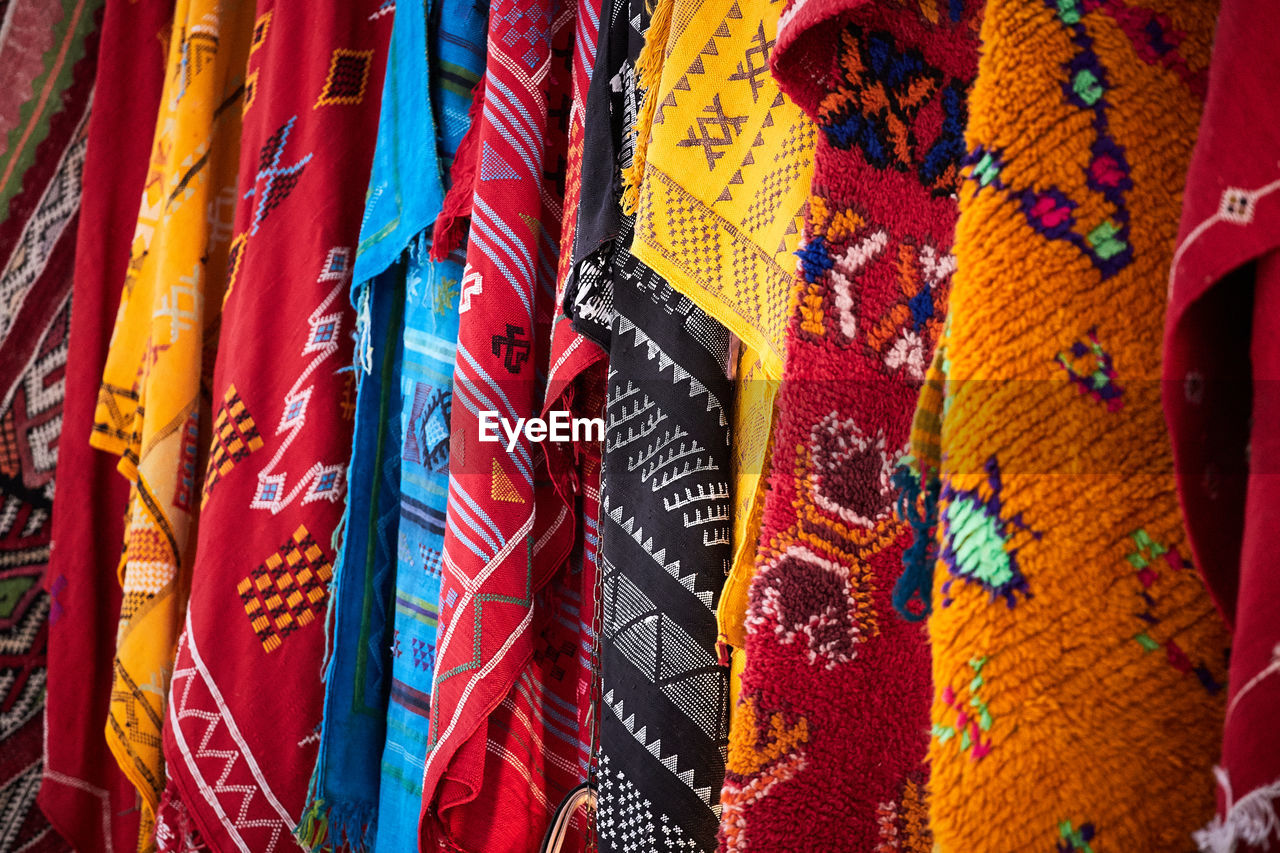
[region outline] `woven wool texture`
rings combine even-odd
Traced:
[[[110,700],[121,591],[115,572],[119,553],[101,543],[122,541],[128,484],[116,471],[112,458],[89,445],[94,409],[121,289],[119,275],[127,267],[139,199],[147,176],[151,138],[135,129],[151,127],[159,107],[173,0],[110,0],[105,4],[93,96],[96,107],[89,119],[75,257],[74,306],[66,366],[66,402],[58,445],[58,481],[65,507],[73,494],[92,498],[53,515],[53,535],[58,544],[51,555],[46,581],[52,597],[45,727],[60,736],[46,740],[39,806],[75,850],[131,850],[139,838],[135,788],[120,770],[101,733]]]
[[[812,173],[813,123],[781,93],[769,73],[768,61],[783,0],[663,0],[657,8],[638,67],[646,105],[636,120],[637,157],[625,177],[638,202],[632,253],[758,353],[771,377],[782,376],[787,301],[795,268],[792,253],[799,243],[805,197]]]
[[[1273,34],[1280,21],[1280,9],[1259,0],[1224,0],[1217,22],[1206,105],[1188,176],[1178,243],[1170,273],[1170,304],[1165,333],[1165,412],[1178,465],[1178,488],[1197,565],[1233,629],[1227,710],[1218,772],[1218,816],[1196,836],[1202,850],[1218,853],[1271,846],[1280,840],[1280,746],[1273,724],[1280,712],[1280,589],[1272,544],[1280,519],[1280,443],[1275,426],[1280,394],[1280,175],[1274,152],[1280,149],[1280,101],[1263,91],[1280,73]]]
[[[153,814],[166,783],[160,736],[173,658],[189,587],[196,539],[194,524],[201,500],[199,481],[211,431],[206,385],[216,347],[230,246],[229,221],[234,210],[244,63],[249,47],[253,11],[246,2],[224,5],[208,0],[181,0],[175,8],[164,92],[155,126],[151,163],[139,210],[128,271],[100,389],[91,443],[120,457],[118,468],[132,486],[119,573],[124,591],[106,736],[114,755],[141,795],[143,848],[151,847]],[[192,51],[201,55],[200,63],[188,64]]]
[[[200,526],[186,623],[176,652],[162,746],[170,774],[155,833],[161,850],[184,850],[201,843],[213,850],[279,851],[292,848],[317,752],[324,691],[319,679],[326,647],[325,620],[352,443],[354,376],[347,370],[356,318],[347,301],[372,155],[391,21],[376,15],[381,0],[301,5],[260,0],[247,22],[248,60],[236,70],[244,74],[243,123],[234,209],[215,208],[218,236],[231,246],[217,357],[211,383],[214,411],[208,463],[200,490]]]
[[[1162,420],[1159,382],[1166,276],[1176,235],[1181,191],[1196,126],[1216,3],[1159,2],[1127,5],[1092,0],[990,0],[980,31],[984,48],[970,102],[945,367],[948,382],[941,431],[941,484],[930,634],[933,656],[930,822],[940,850],[1182,850],[1213,811],[1212,764],[1223,714],[1225,631],[1189,559]]]
[[[955,262],[950,253],[957,212],[954,194],[963,146],[965,93],[977,69],[976,17],[972,8],[929,17],[913,5],[891,9],[813,1],[791,5],[780,31],[773,69],[787,92],[814,117],[820,134],[790,323],[768,500],[746,618],[746,665],[732,731],[721,834],[722,850],[777,850],[802,832],[814,849],[929,850],[924,800],[929,697],[929,658],[925,634],[895,613],[891,596],[913,528],[892,514],[896,493],[890,475],[907,441],[918,388],[939,332]]]
[[[421,846],[520,852],[536,849],[562,797],[582,780],[579,734],[554,731],[551,718],[575,703],[579,684],[577,650],[556,645],[561,588],[553,582],[569,560],[575,537],[574,517],[547,472],[543,445],[523,439],[510,454],[503,445],[479,442],[478,412],[491,409],[510,421],[535,415],[541,407],[550,366],[551,325],[559,310],[555,297],[564,191],[563,180],[573,76],[576,7],[503,0],[490,8],[483,105],[455,161],[451,198],[466,195],[457,211],[446,197],[444,218],[436,223],[434,251],[441,249],[442,222],[456,227],[460,210],[470,214],[470,232],[459,302],[459,329],[451,425],[450,478],[441,588],[440,626],[420,822]],[[527,819],[504,822],[491,820],[494,813],[528,815]],[[460,181],[461,165],[473,166],[469,181]],[[569,610],[568,623],[577,629],[578,615]]]
[[[88,124],[98,46],[101,2],[37,2],[6,3],[0,37],[0,265],[0,535],[0,740],[0,849],[43,852],[68,849],[36,804],[42,770],[43,714],[49,673],[45,659],[53,620],[63,615],[50,598],[46,570],[52,553],[54,478],[64,414],[64,377],[69,357],[69,313]],[[69,473],[63,494],[77,492],[76,474]],[[80,614],[84,630],[92,630],[92,612]],[[81,420],[76,431],[83,448],[87,427]],[[94,721],[95,742],[101,743],[101,716]],[[64,638],[73,620],[63,623]],[[83,406],[72,410],[84,417]]]

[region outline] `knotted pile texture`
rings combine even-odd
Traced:
[[[1149,1],[1136,5],[1087,0],[990,0],[981,23],[983,51],[970,101],[948,330],[944,334],[945,401],[929,390],[940,425],[940,472],[930,634],[933,659],[930,824],[940,850],[1180,850],[1213,812],[1212,762],[1217,752],[1226,682],[1226,632],[1190,560],[1161,410],[1161,341],[1167,276],[1203,87],[1216,5]],[[929,418],[921,418],[922,457],[926,457]]]
[[[769,493],[746,617],[746,665],[732,730],[721,836],[723,850],[776,850],[803,833],[817,849],[930,850],[925,798],[930,656],[922,628],[895,613],[894,590],[914,528],[893,512],[901,492],[891,477],[907,442],[916,396],[942,325],[955,262],[952,251],[967,91],[977,70],[977,6],[956,4],[948,11],[812,0],[793,4],[784,16],[773,68],[783,87],[814,119],[820,132],[790,322]]]

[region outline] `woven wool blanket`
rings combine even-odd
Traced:
[[[550,368],[549,349],[562,216],[559,161],[566,155],[576,8],[553,3],[504,0],[491,5],[482,105],[454,164],[454,184],[434,232],[433,254],[445,251],[464,218],[470,216],[470,232],[460,290],[458,346],[454,377],[448,495],[435,682],[431,697],[431,742],[427,744],[420,829],[422,847],[449,845],[465,850],[536,850],[560,800],[581,781],[579,737],[558,737],[550,720],[577,702],[576,656],[547,644],[557,594],[547,588],[569,558],[575,535],[571,513],[548,475],[543,447],[523,437],[510,453],[503,444],[479,442],[479,412],[492,411],[512,423],[539,413]],[[514,816],[511,820],[493,821],[497,813]]]
[[[51,596],[46,728],[60,735],[46,740],[39,805],[60,834],[78,851],[127,850],[138,844],[138,824],[134,787],[119,769],[102,735],[113,681],[112,664],[122,594],[115,573],[119,554],[102,544],[123,540],[122,516],[129,488],[109,457],[89,447],[93,413],[120,294],[119,275],[128,265],[134,220],[147,172],[151,139],[136,129],[151,127],[158,112],[173,0],[110,0],[105,5],[93,96],[97,108],[89,118],[72,294],[73,310],[65,374],[66,400],[58,445],[59,481],[64,507],[76,496],[92,496],[69,511],[55,511],[52,523],[57,548],[51,555],[46,580]]]
[[[598,648],[601,445],[597,437],[589,435],[569,442],[548,442],[544,447],[548,474],[573,523],[573,549],[564,568],[554,576],[546,591],[545,604],[555,616],[541,630],[534,658],[559,686],[554,692],[557,706],[546,714],[546,739],[555,754],[573,762],[578,785],[585,785],[591,775],[596,732],[599,673]],[[606,353],[597,340],[576,328],[563,308],[567,300],[583,194],[591,190],[584,185],[586,102],[596,64],[602,12],[600,0],[578,0],[576,7],[567,145],[563,168],[563,207],[547,386],[540,412],[545,419],[557,411],[568,412],[571,417],[589,419],[604,415]],[[591,811],[579,808],[572,792],[559,806],[552,823],[565,825],[558,849],[565,852],[588,849],[593,825]]]
[[[730,552],[730,425],[733,385],[727,378],[729,335],[724,328],[629,253],[635,218],[620,207],[621,171],[632,163],[630,132],[639,93],[635,65],[650,18],[644,3],[614,4],[602,24],[599,52],[586,109],[590,144],[584,156],[584,181],[573,284],[565,313],[608,349],[608,390],[600,521],[600,693],[592,698],[598,715],[597,834],[601,851],[709,850],[714,847],[717,790],[723,775],[723,750],[727,735],[727,670],[717,663],[714,611]]]
[[[1161,336],[1166,277],[1176,234],[1181,190],[1199,113],[1216,4],[1153,2],[1134,5],[1092,0],[990,0],[980,30],[984,48],[971,97],[945,356],[945,398],[939,404],[941,472],[929,635],[934,658],[929,821],[939,850],[1182,850],[1213,812],[1212,766],[1223,716],[1226,634],[1190,559],[1161,411]]]
[[[718,621],[728,643],[741,648],[748,585],[754,564],[776,380],[782,378],[787,306],[812,166],[814,124],[779,90],[768,69],[783,3],[760,0],[667,0],[657,5],[637,67],[638,84],[646,93],[635,122],[636,149],[633,163],[624,171],[624,207],[637,215],[632,250],[636,257],[733,333],[742,345],[735,371],[740,391],[732,465],[735,473],[734,558]]]
[[[448,430],[460,265],[455,261],[432,262],[427,255],[428,234],[444,200],[446,169],[467,126],[471,89],[483,68],[485,14],[469,2],[443,2],[401,11],[394,20],[370,183],[355,264],[351,300],[362,318],[356,350],[356,406],[342,546],[333,574],[333,650],[326,667],[325,711],[309,809],[298,835],[314,846],[322,840],[354,849],[402,850],[416,845],[423,761],[429,736],[429,699],[434,665],[448,457]]]
[[[457,325],[459,284],[463,277],[464,252],[456,251],[440,262],[428,260],[425,241],[420,237],[401,261],[406,279],[403,348],[399,377],[399,453],[401,461],[395,579],[390,649],[390,679],[378,801],[376,850],[392,853],[416,847],[423,790],[423,763],[430,738],[430,697],[435,663],[448,480],[448,444]],[[427,21],[427,49],[436,73],[428,75],[429,94],[436,122],[438,169],[442,182],[467,126],[473,87],[484,70],[486,9],[471,2],[451,1],[432,5]],[[402,133],[397,143],[396,163],[430,161],[412,143],[412,134]],[[414,222],[422,235],[430,222]],[[410,173],[402,168],[401,180]]]
[[[768,502],[746,617],[746,665],[734,721],[723,801],[722,848],[729,850],[779,850],[801,831],[817,849],[930,850],[925,801],[930,655],[923,631],[894,612],[893,590],[913,528],[892,512],[898,493],[890,475],[906,443],[917,392],[941,326],[955,261],[950,250],[958,211],[954,199],[963,147],[966,92],[977,69],[976,4],[930,14],[923,8],[816,2],[793,3],[784,16],[773,61],[780,84],[817,122],[819,138],[788,338]],[[840,790],[840,808],[822,807],[834,790]]]
[[[1224,735],[1218,769],[1218,814],[1196,837],[1202,851],[1260,850],[1280,840],[1280,750],[1272,725],[1280,708],[1280,590],[1269,544],[1280,521],[1280,451],[1275,432],[1280,374],[1280,175],[1275,162],[1277,99],[1258,90],[1262,81],[1277,79],[1280,63],[1269,35],[1278,23],[1274,6],[1250,0],[1224,0],[1217,22],[1206,104],[1188,174],[1179,238],[1170,273],[1170,303],[1165,328],[1164,405],[1177,465],[1178,488],[1197,565],[1233,630]]]
[[[166,782],[161,733],[176,646],[191,579],[202,466],[211,430],[207,383],[216,347],[230,251],[229,221],[234,210],[244,64],[249,48],[252,11],[245,2],[223,5],[209,0],[179,0],[168,50],[166,79],[152,145],[151,163],[137,216],[131,256],[98,399],[91,443],[120,457],[117,468],[132,484],[119,572],[124,591],[105,737],[115,757],[141,795],[143,848],[150,848],[155,811]]]
[[[261,0],[249,22],[250,46],[244,81],[243,130],[234,210],[218,208],[219,237],[231,246],[219,352],[211,383],[215,409],[189,608],[175,662],[163,739],[170,780],[157,832],[157,844],[168,851],[206,843],[211,850],[290,850],[315,761],[322,702],[323,625],[350,452],[354,378],[346,368],[354,317],[346,303],[371,159],[391,22],[378,0],[300,5]]]
[[[67,847],[35,804],[40,780],[51,607],[46,571],[51,555],[54,478],[64,414],[64,378],[68,356],[69,309],[89,114],[97,55],[101,1],[95,2],[13,2],[6,5],[0,36],[0,375],[0,619],[0,670],[5,673],[0,691],[0,849],[63,850]],[[100,717],[93,728],[100,740]]]
[[[727,377],[730,359],[728,331],[623,249],[613,262],[615,321],[611,337],[601,513],[601,687],[598,831],[601,851],[713,850],[728,731],[728,670],[717,661],[714,611],[730,558],[730,436],[733,384]]]
[[[637,258],[656,271],[760,355],[772,376],[782,376],[786,320],[784,311],[795,267],[791,254],[799,243],[806,194],[812,172],[814,126],[798,107],[783,96],[770,75],[768,62],[783,4],[780,0],[664,0],[655,11],[638,69],[645,100],[636,122],[636,149],[633,163],[624,175],[627,187],[624,206],[636,212],[636,229],[631,249]]]

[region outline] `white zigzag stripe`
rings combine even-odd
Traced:
[[[273,853],[282,837],[291,839],[296,823],[269,786],[203,661],[193,638],[190,610],[179,645],[179,659],[184,645],[190,650],[191,666],[174,670],[169,709],[169,725],[188,771],[204,798],[231,839],[242,853]],[[187,708],[192,685],[199,678],[217,708],[217,713]],[[280,818],[247,820],[251,804],[259,793]],[[221,724],[225,726],[237,748],[227,750],[210,749],[209,744]],[[252,848],[245,841],[241,830],[264,829],[271,833],[264,847],[258,840]],[[256,784],[228,784],[233,772],[240,760]],[[191,727],[197,731],[202,721],[205,725],[195,752],[190,749],[184,723],[198,721]],[[212,784],[202,771],[201,762],[222,761],[220,773]],[[239,798],[235,820],[229,820],[221,798],[226,795]]]
[[[343,493],[342,482],[346,470],[344,465],[315,462],[286,493],[288,475],[285,471],[276,472],[291,444],[305,426],[307,412],[315,385],[303,386],[320,365],[337,352],[340,344],[343,313],[341,309],[329,310],[334,301],[347,289],[351,275],[351,252],[344,248],[333,248],[328,254],[317,281],[335,281],[327,296],[308,317],[309,333],[301,355],[316,354],[285,395],[277,434],[286,436],[269,462],[258,472],[258,486],[250,508],[270,510],[274,516],[292,503],[303,489],[310,486],[302,500],[303,504],[319,500],[338,501]],[[317,337],[318,329],[331,324],[331,332],[326,340]],[[322,478],[331,473],[334,479],[327,489],[319,489]],[[341,270],[333,273],[331,266],[336,258],[342,258]]]

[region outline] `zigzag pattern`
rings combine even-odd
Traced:
[[[315,385],[305,384],[314,372],[340,349],[343,310],[333,302],[349,287],[351,275],[350,249],[339,247],[330,250],[317,281],[334,281],[328,294],[307,318],[310,332],[300,354],[314,356],[285,395],[277,435],[285,437],[271,459],[258,473],[258,486],[250,507],[258,509],[268,509],[274,516],[288,506],[306,489],[302,504],[324,499],[336,504],[344,492],[345,465],[316,462],[287,490],[288,474],[284,471],[276,472],[289,448],[305,426],[308,408]]]
[[[188,618],[177,656],[178,665],[171,680],[168,728],[172,731],[182,760],[219,816],[223,829],[243,845],[242,849],[272,853],[283,846],[291,849],[296,823],[269,790],[265,791],[254,780],[264,778],[252,757],[242,752],[237,745],[241,735],[232,731],[228,721],[229,712],[204,668],[198,652],[191,640],[191,624]],[[249,819],[250,813],[261,814],[274,813],[274,817]],[[197,685],[203,695],[192,696]],[[201,711],[202,707],[219,709],[215,711]]]
[[[88,115],[86,111],[76,132],[75,140],[65,151],[56,172],[13,248],[0,278],[0,343],[7,338],[30,289],[45,268],[50,254],[65,228],[79,209],[80,189],[87,139],[84,128]]]
[[[634,344],[636,348],[645,347],[649,360],[657,360],[659,374],[670,369],[673,375],[672,384],[689,383],[688,395],[691,399],[704,394],[708,397],[706,412],[719,411],[719,426],[726,427],[728,423],[723,404],[701,382],[690,374],[686,369],[676,362],[654,341],[642,330],[626,317],[619,315],[615,336],[631,331],[634,335]]]
[[[627,714],[622,699],[614,700],[614,690],[610,690],[604,694],[603,703],[611,709],[616,717],[640,744],[677,778],[695,793],[718,817],[720,813],[719,789],[708,786],[698,786],[694,783],[694,768],[679,770],[679,756],[674,753],[663,755],[661,737],[650,739],[647,725],[636,728],[636,713]]]
[[[647,536],[642,527],[636,524],[633,517],[623,518],[623,508],[619,506],[611,506],[610,498],[607,493],[603,498],[601,507],[602,515],[612,520],[617,527],[633,539],[654,561],[664,571],[679,582],[699,599],[713,613],[713,592],[704,590],[700,591],[695,588],[699,576],[696,570],[685,574],[681,573],[680,560],[666,561],[667,555],[665,547],[654,550],[653,536]]]

